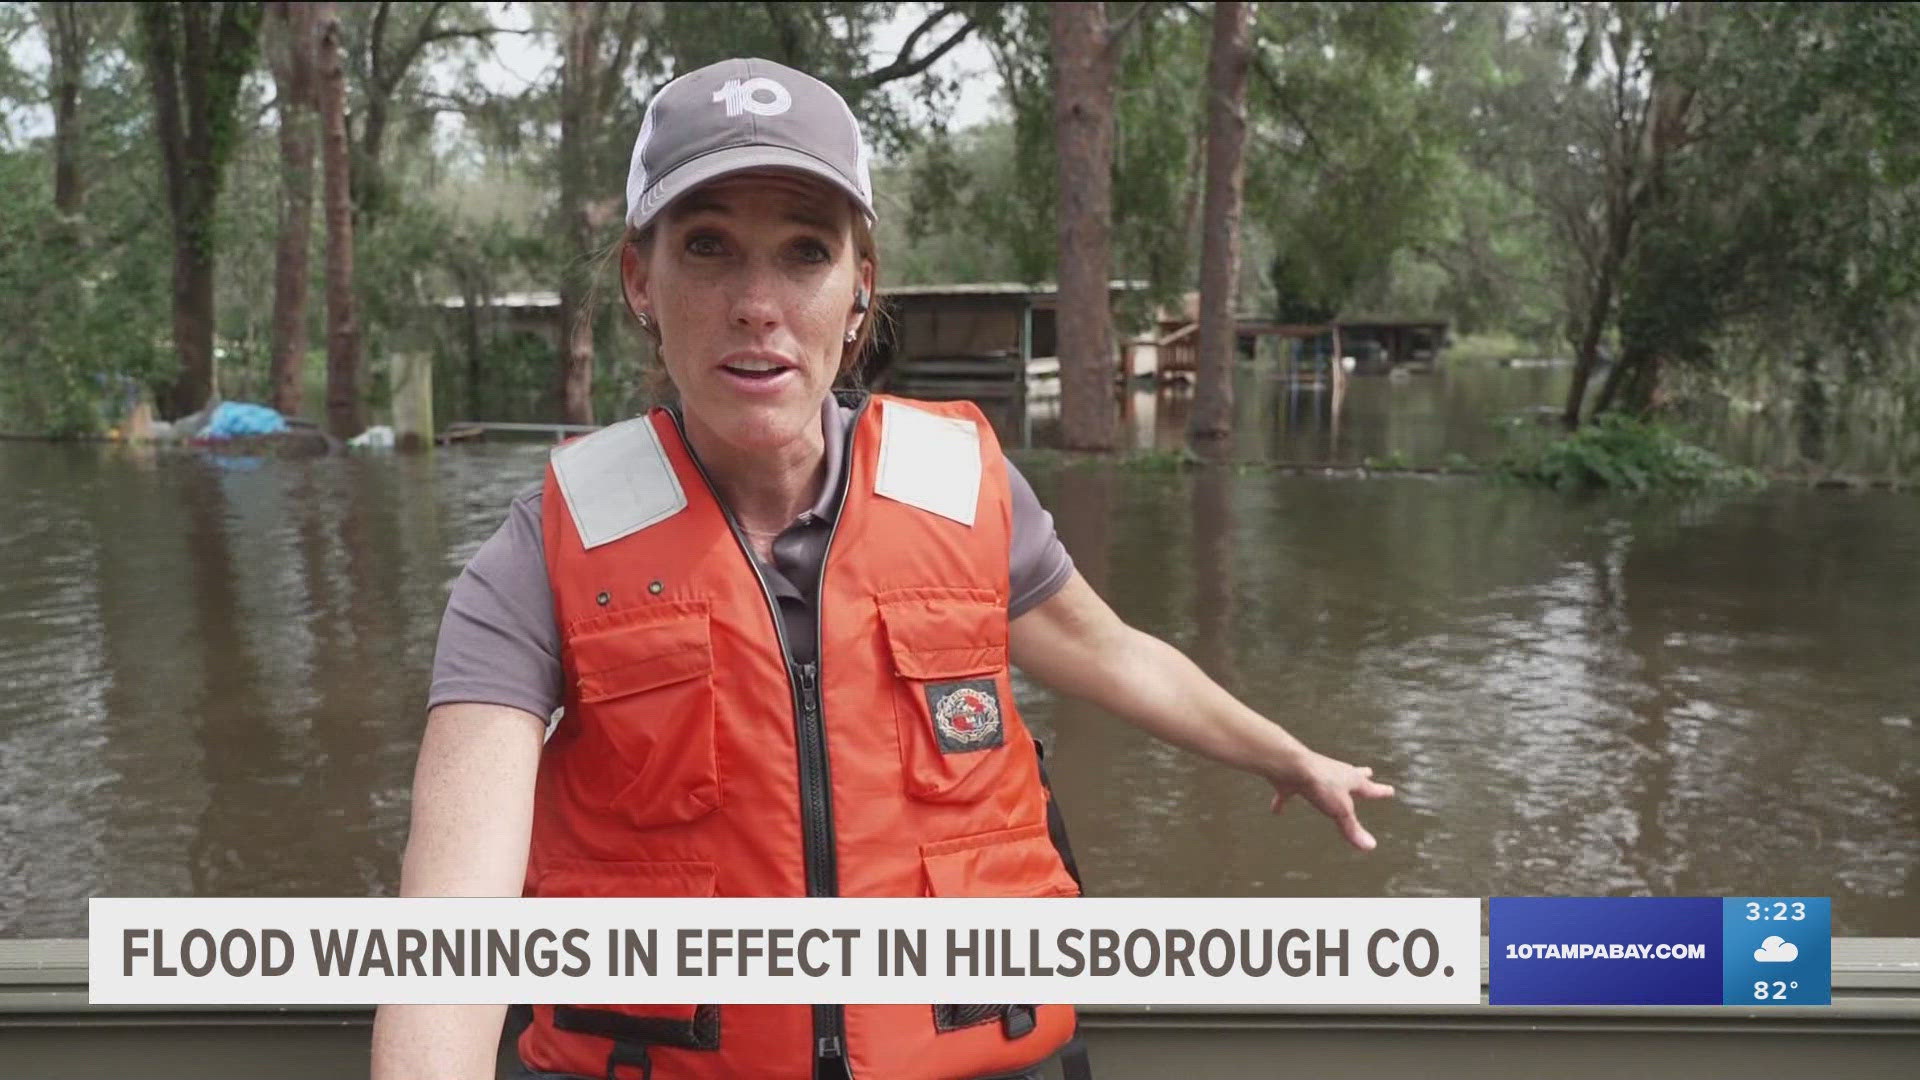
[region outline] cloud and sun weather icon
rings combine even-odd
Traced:
[[[1742,897],[1723,900],[1723,1004],[1733,1006],[1786,1005],[1803,1006],[1826,1005],[1831,1003],[1831,900],[1823,897]]]

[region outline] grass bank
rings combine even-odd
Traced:
[[[1549,351],[1503,330],[1482,333],[1464,334],[1455,338],[1445,350],[1443,362],[1449,364],[1470,364],[1493,363],[1516,358],[1533,358],[1549,355]]]
[[[1570,435],[1512,452],[1498,464],[1500,471],[1516,479],[1564,490],[1601,489],[1633,492],[1747,488],[1763,487],[1768,479],[1753,469],[1737,465],[1686,438],[1674,428],[1609,412],[1590,421]]]

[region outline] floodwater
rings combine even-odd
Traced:
[[[1473,461],[1493,459],[1520,438],[1552,433],[1569,380],[1569,369],[1559,364],[1508,368],[1492,365],[1465,366],[1441,376],[1353,377],[1338,420],[1328,410],[1326,391],[1279,378],[1274,365],[1238,369],[1235,403],[1235,435],[1226,452],[1240,460],[1280,463],[1359,465],[1369,460],[1431,467],[1445,464],[1451,454]],[[1136,389],[1124,397],[1122,425],[1125,443],[1136,450],[1177,450],[1185,445],[1190,398],[1178,390]],[[1042,447],[1058,442],[1057,397],[1035,406],[1030,441]]]
[[[1571,380],[1568,363],[1528,359],[1513,366],[1461,363],[1439,376],[1354,377],[1338,418],[1330,414],[1325,391],[1285,379],[1277,363],[1243,364],[1236,372],[1235,435],[1226,452],[1240,460],[1287,464],[1443,466],[1490,461],[1518,445],[1545,441],[1561,434],[1558,419]],[[1828,472],[1862,478],[1910,477],[1920,470],[1920,431],[1868,417],[1835,418],[1810,435],[1788,409],[1748,413],[1723,402],[1700,404],[1678,422],[1686,436],[1736,462],[1769,472]],[[1177,450],[1185,446],[1189,396],[1138,388],[1125,396],[1122,425],[1125,444],[1137,450]],[[1030,426],[1030,443],[1046,447],[1058,441],[1058,398],[1036,401]],[[1020,438],[1014,425],[1004,424],[1010,436]]]
[[[1680,500],[1569,497],[1481,479],[1323,479],[1252,470],[1152,471],[1038,456],[1027,470],[1080,568],[1129,622],[1172,641],[1252,705],[1323,751],[1374,766],[1401,794],[1364,812],[1381,848],[1360,856],[1303,805],[1272,817],[1261,782],[1162,746],[1098,711],[1020,684],[1023,711],[1050,741],[1050,766],[1090,891],[1108,895],[1832,895],[1836,933],[1911,937],[1920,930],[1920,496],[1791,490]],[[0,444],[0,937],[84,936],[89,895],[385,895],[395,888],[433,643],[448,584],[544,461],[539,445],[470,446],[423,455],[264,461],[107,447]],[[1285,413],[1289,394],[1247,395],[1242,455],[1295,461],[1482,453],[1496,414],[1553,399],[1554,372],[1517,371],[1481,390],[1452,377],[1358,383],[1337,439],[1322,415]],[[1178,432],[1179,403],[1159,402],[1139,431]]]

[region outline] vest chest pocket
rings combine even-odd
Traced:
[[[1006,611],[995,596],[977,590],[913,590],[879,598],[880,614],[897,679],[893,696],[906,792],[919,799],[940,802],[973,802],[984,796],[999,776],[1007,744],[1027,737],[1013,719],[1010,678],[1008,673]]]
[[[715,699],[708,613],[704,603],[673,603],[613,613],[580,623],[566,639],[574,698],[583,741],[573,779],[587,799],[644,827],[694,822],[722,804],[715,735]],[[576,719],[572,708],[563,723]]]

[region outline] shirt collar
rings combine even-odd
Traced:
[[[851,410],[845,410],[838,402],[834,394],[830,393],[824,399],[821,410],[821,421],[824,439],[824,463],[822,487],[809,511],[815,520],[831,520],[834,515],[846,466],[847,415]]]

